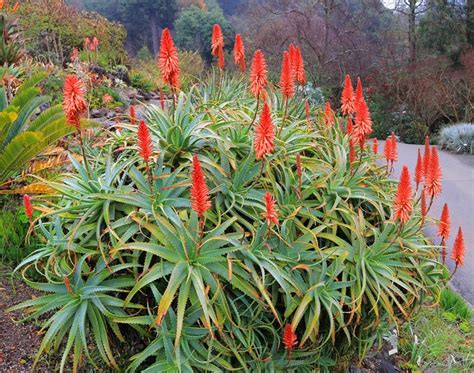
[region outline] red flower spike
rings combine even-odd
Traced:
[[[349,142],[349,157],[350,167],[352,168],[353,163],[355,162],[356,156],[354,144],[354,141],[350,139]]]
[[[391,150],[390,155],[390,159],[393,163],[394,162],[398,160],[398,158],[397,141],[394,132],[392,132],[390,140],[391,141],[391,145],[390,150]]]
[[[379,154],[378,153],[378,149],[379,145],[378,140],[377,138],[374,138],[372,144],[372,150],[375,155]]]
[[[136,113],[135,108],[132,104],[129,109],[130,123],[133,125],[137,124],[136,123]]]
[[[245,72],[246,68],[246,64],[245,49],[242,38],[240,34],[236,34],[235,40],[234,51],[233,50],[234,56],[234,60],[235,64],[239,67],[242,72]]]
[[[426,136],[425,138],[424,151],[423,162],[424,176],[426,180],[426,176],[427,178],[430,162],[430,143],[429,136]]]
[[[423,218],[426,217],[427,213],[427,209],[426,196],[425,191],[426,190],[422,189],[421,194],[421,214]]]
[[[296,75],[297,54],[297,53],[296,49],[293,43],[290,43],[288,52],[290,61],[290,64],[291,68],[290,68],[293,79],[295,79]]]
[[[437,231],[438,236],[442,237],[443,240],[447,240],[449,238],[451,226],[449,210],[448,205],[445,203],[443,207],[440,219],[438,226],[438,233]]]
[[[23,201],[25,213],[31,223],[32,222],[33,214],[33,209],[30,196],[26,194],[23,197]]]
[[[415,171],[415,180],[417,190],[419,186],[419,185],[423,180],[424,176],[424,172],[423,161],[421,155],[420,149],[418,149],[417,161]]]
[[[360,78],[357,79],[357,84],[355,94],[354,103],[356,109],[358,104],[358,103],[363,97],[363,91],[362,84]]]
[[[271,112],[267,102],[265,102],[262,111],[261,115],[260,120],[255,130],[254,146],[256,154],[256,159],[265,158],[267,154],[273,152],[275,146],[274,143],[274,139],[275,135],[273,122],[271,116]]]
[[[461,266],[463,266],[464,262],[464,255],[465,247],[462,229],[463,228],[459,227],[457,235],[454,242],[451,259],[455,262],[456,266],[456,267]]]
[[[64,88],[63,109],[66,115],[66,119],[68,124],[72,125],[78,129],[80,128],[80,120],[83,115],[87,110],[87,104],[85,98],[85,89],[83,83],[74,75],[68,75],[65,79],[64,84]]]
[[[292,70],[289,53],[285,51],[283,57],[282,67],[280,81],[280,89],[284,98],[288,99],[294,96],[294,86]]]
[[[333,127],[335,122],[334,113],[331,107],[330,102],[327,101],[325,105],[325,107],[323,116],[324,122],[327,127]]]
[[[372,123],[369,110],[365,101],[362,97],[358,102],[356,106],[356,110],[354,132],[354,140],[360,143],[364,141],[364,140],[372,131]]]
[[[211,208],[211,202],[209,198],[208,191],[203,172],[197,155],[194,155],[193,158],[192,179],[191,192],[191,205],[193,210],[197,212],[199,218],[202,218],[205,212],[206,211]]]
[[[291,324],[286,324],[284,330],[283,339],[283,343],[288,353],[288,360],[292,359],[291,358],[291,354],[293,347],[297,345],[298,342],[296,333],[294,332],[292,327]]]
[[[439,160],[437,151],[436,147],[432,147],[430,155],[430,162],[428,172],[425,178],[425,187],[428,194],[432,199],[440,195],[442,191],[442,172],[439,164]]]
[[[351,136],[353,131],[353,122],[351,118],[349,117],[348,116],[347,123],[347,130],[346,130],[348,135]]]
[[[267,191],[264,195],[265,211],[262,215],[266,220],[267,224],[267,226],[270,226],[272,222],[273,223],[277,225],[278,225],[278,211],[276,207],[276,203],[272,195],[268,192]]]
[[[149,159],[153,152],[153,147],[151,138],[148,127],[144,121],[140,120],[138,128],[138,144],[139,152],[144,161],[147,163],[149,162]]]
[[[411,181],[408,168],[405,164],[402,170],[397,192],[395,197],[394,206],[395,220],[399,220],[401,224],[405,223],[410,219],[412,212],[413,208],[412,203],[412,194]]]
[[[179,62],[177,50],[175,46],[170,32],[168,28],[165,28],[162,33],[160,45],[160,51],[158,59],[158,66],[160,70],[163,80],[165,84],[169,84],[173,90],[179,88]]]
[[[295,74],[295,80],[302,85],[305,85],[306,83],[305,65],[304,62],[301,51],[300,47],[296,47],[296,53],[294,70]]]
[[[355,107],[354,96],[354,92],[351,79],[348,73],[345,78],[344,86],[341,97],[341,110],[342,114],[346,115],[350,115],[354,113],[356,108]]]
[[[267,75],[267,66],[262,50],[258,50],[254,53],[250,74],[250,89],[252,94],[258,98],[265,98],[265,91],[268,80]]]
[[[214,56],[218,57],[218,66],[222,71],[224,68],[224,40],[222,31],[220,25],[214,23],[212,37],[211,54]]]
[[[302,176],[302,170],[301,155],[299,152],[296,156],[297,173],[299,181],[299,184],[301,184]]]

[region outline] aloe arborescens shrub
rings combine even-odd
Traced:
[[[438,252],[419,230],[424,221],[418,203],[404,225],[396,221],[392,207],[396,186],[368,147],[349,163],[349,138],[336,124],[328,128],[317,112],[306,118],[304,100],[295,98],[282,102],[270,87],[267,98],[276,132],[273,150],[257,161],[254,153],[252,119],[257,104],[242,81],[224,76],[218,89],[204,82],[190,92],[180,94],[173,110],[149,106],[144,115],[155,151],[146,165],[138,150],[137,124],[122,124],[119,133],[104,131],[100,136],[109,136],[105,147],[89,149],[90,171],[71,157],[75,170],[48,184],[62,195],[33,202],[45,213],[36,221],[36,233],[45,237],[45,245],[19,266],[30,285],[48,294],[17,306],[31,308],[31,317],[48,314],[41,351],[63,348],[62,368],[66,365],[69,353],[74,353],[73,366],[76,370],[85,356],[92,358],[88,347],[94,344],[104,362],[115,366],[114,344],[131,336],[142,338],[145,348],[130,358],[129,371],[311,371],[316,368],[329,369],[338,355],[350,349],[365,352],[382,325],[406,319],[428,295],[437,298],[446,278],[445,268],[438,260]],[[191,208],[191,175],[194,154],[198,156],[212,206],[200,216]],[[272,221],[265,219],[265,193],[273,197]],[[41,284],[28,280],[27,268],[34,268],[45,278]],[[230,92],[237,92],[239,101],[232,100]],[[291,335],[283,341],[284,330]]]

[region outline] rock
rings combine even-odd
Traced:
[[[90,115],[93,118],[101,118],[107,116],[109,110],[105,108],[102,108],[98,109],[92,109]]]

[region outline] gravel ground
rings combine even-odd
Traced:
[[[35,292],[19,280],[12,283],[9,275],[7,269],[0,268],[0,372],[17,373],[26,372],[30,372],[33,364],[34,358],[42,339],[38,335],[38,329],[33,322],[23,323],[17,323],[24,317],[22,311],[7,313],[6,309],[22,301],[30,299],[35,295]],[[37,367],[37,371],[45,372],[47,370]]]

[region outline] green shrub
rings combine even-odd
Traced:
[[[457,319],[468,321],[472,320],[472,312],[469,306],[460,295],[453,291],[449,289],[444,289],[441,293],[441,306],[444,311],[452,313],[455,317]]]
[[[0,66],[5,64],[9,65],[14,63],[18,61],[22,55],[21,46],[19,39],[20,34],[19,33],[16,16],[15,18],[14,15],[9,15],[0,10],[0,32],[2,33],[0,37]]]
[[[147,165],[137,151],[137,125],[123,124],[121,134],[98,133],[102,146],[88,148],[91,172],[71,156],[72,169],[56,182],[47,183],[62,196],[43,200],[48,212],[37,223],[47,242],[17,268],[38,268],[44,282],[24,281],[48,294],[16,306],[30,308],[30,319],[46,315],[45,335],[39,352],[62,350],[62,368],[72,354],[73,369],[77,369],[84,355],[94,361],[88,349],[97,349],[103,362],[115,367],[115,340],[129,341],[135,338],[145,347],[130,359],[129,371],[297,371],[334,370],[339,356],[351,350],[363,356],[380,330],[411,315],[428,295],[437,300],[448,275],[445,267],[437,261],[438,251],[419,230],[420,216],[418,204],[410,220],[402,226],[394,221],[392,209],[395,184],[369,151],[360,154],[351,166],[348,161],[349,138],[336,127],[327,129],[315,116],[311,118],[317,129],[309,131],[303,100],[290,100],[283,123],[284,104],[276,89],[270,86],[267,99],[278,131],[274,151],[264,160],[255,160],[251,122],[257,105],[241,78],[225,76],[221,81],[216,74],[180,95],[172,112],[151,105],[144,112],[155,152]],[[193,155],[198,155],[210,195],[211,207],[201,218],[191,207],[190,185]],[[290,324],[299,338],[290,359],[282,341],[284,325]],[[267,191],[276,199],[278,224],[266,223],[264,196]],[[301,179],[297,171],[297,154],[301,154]]]
[[[132,70],[129,76],[130,80],[130,85],[135,88],[139,89],[145,92],[149,92],[153,91],[155,87],[154,83],[146,78],[144,74],[139,71]]]
[[[441,147],[458,153],[471,152],[471,155],[473,151],[472,147],[474,143],[474,124],[470,123],[461,123],[453,125],[442,128],[439,134],[438,138],[438,142]]]
[[[427,135],[429,135],[429,127],[423,123],[417,122],[401,122],[397,127],[396,132],[400,137],[401,141],[410,144],[423,144]]]

